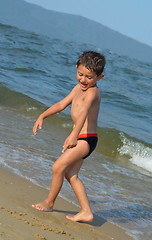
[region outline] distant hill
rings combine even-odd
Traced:
[[[82,43],[89,43],[94,45],[102,49],[108,49],[116,53],[121,55],[125,55],[142,60],[149,62],[152,62],[152,47],[137,41],[111,29],[101,24],[83,17],[76,15],[67,14],[45,9],[36,5],[28,3],[23,0],[0,0],[0,23],[11,25],[22,29],[49,36],[49,37],[62,39],[66,41],[74,41]]]

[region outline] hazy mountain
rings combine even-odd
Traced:
[[[147,61],[152,61],[152,47],[137,41],[115,31],[103,25],[83,17],[76,15],[67,14],[45,9],[36,5],[28,3],[22,0],[0,0],[0,23],[11,25],[23,29],[35,32],[36,33],[47,35],[52,38],[57,38],[62,39],[66,41],[73,41],[93,44],[102,49],[108,49],[113,51],[119,54],[126,55],[142,60]]]

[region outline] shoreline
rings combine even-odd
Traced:
[[[53,212],[42,212],[32,208],[31,205],[35,203],[43,201],[48,194],[48,190],[35,184],[28,180],[20,176],[16,175],[10,171],[6,168],[0,166],[0,187],[1,191],[0,198],[0,213],[1,217],[0,224],[0,239],[5,240],[32,240],[36,239],[51,240],[49,239],[57,240],[68,239],[87,240],[91,239],[112,240],[132,240],[133,238],[126,234],[125,230],[118,226],[96,215],[94,215],[94,220],[90,223],[86,223],[72,222],[64,217],[68,214],[76,214],[80,209],[79,207],[59,196],[57,198],[54,208]]]

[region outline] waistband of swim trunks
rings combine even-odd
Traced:
[[[96,133],[86,133],[84,134],[80,134],[77,139],[82,138],[94,137],[98,137],[98,134]]]

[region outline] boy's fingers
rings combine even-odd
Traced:
[[[36,130],[34,126],[33,128],[33,132],[35,135]]]
[[[64,143],[62,152],[63,154],[66,150],[67,148],[68,150],[68,146],[69,145],[65,144]]]
[[[39,129],[42,129],[42,124],[40,124],[39,127]]]
[[[65,147],[63,145],[62,153],[64,153],[65,149]]]
[[[36,129],[33,129],[33,130],[34,135],[38,134],[37,133]]]
[[[70,148],[72,148],[76,147],[77,144],[73,144],[75,145],[70,145],[69,144],[68,149]]]
[[[68,147],[66,142],[68,141],[66,140],[65,140],[62,151],[63,154],[67,148]]]
[[[68,149],[76,147],[77,144],[73,145],[64,145],[63,148],[62,153],[64,153],[66,149]]]
[[[66,144],[65,146],[64,144],[62,151],[63,154],[67,148]]]
[[[35,135],[37,134],[37,126],[34,126],[33,129],[34,136]]]
[[[34,125],[33,130],[34,135],[38,134],[37,133],[37,132],[38,127],[41,131],[42,127],[42,124],[38,125],[40,124],[36,125]]]

